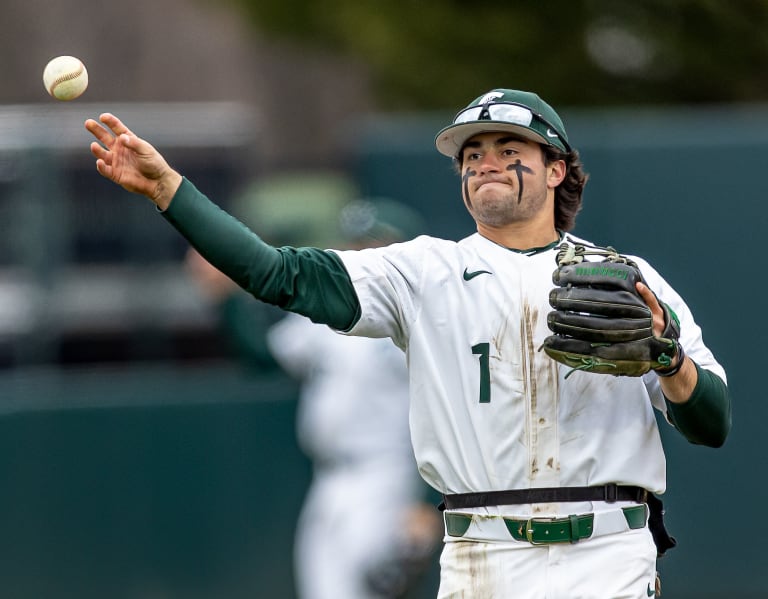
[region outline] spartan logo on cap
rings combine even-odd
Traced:
[[[482,105],[493,101],[504,96],[504,92],[492,91],[483,96],[478,100],[477,105]]]

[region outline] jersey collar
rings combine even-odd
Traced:
[[[559,237],[558,239],[544,246],[520,250],[512,248],[505,248],[511,251],[523,255],[529,256],[533,256],[547,251],[552,249],[558,246],[562,241],[564,237],[564,232],[557,230]]]

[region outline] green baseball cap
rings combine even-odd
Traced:
[[[435,142],[439,152],[450,157],[456,157],[468,139],[480,133],[504,131],[508,131],[541,144],[554,146],[564,152],[571,151],[564,125],[556,111],[536,94],[531,92],[508,89],[494,89],[478,97],[456,115],[452,124],[444,128],[437,134]]]

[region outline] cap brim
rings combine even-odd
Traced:
[[[440,153],[449,157],[456,157],[463,146],[470,138],[481,133],[498,132],[508,132],[516,134],[523,138],[545,145],[553,145],[550,140],[545,139],[541,134],[525,126],[502,122],[483,120],[447,126],[438,133],[435,140],[436,147]]]

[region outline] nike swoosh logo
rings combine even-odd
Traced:
[[[487,274],[492,275],[493,273],[489,271],[483,270],[479,270],[470,272],[466,267],[463,273],[463,278],[465,281],[469,281],[474,278],[482,274]]]
[[[650,583],[648,583],[647,591],[646,592],[648,597],[652,597],[656,594],[655,590],[652,590],[650,586]]]
[[[553,138],[558,138],[559,136],[558,134],[550,129],[547,129],[546,134],[548,137]]]

